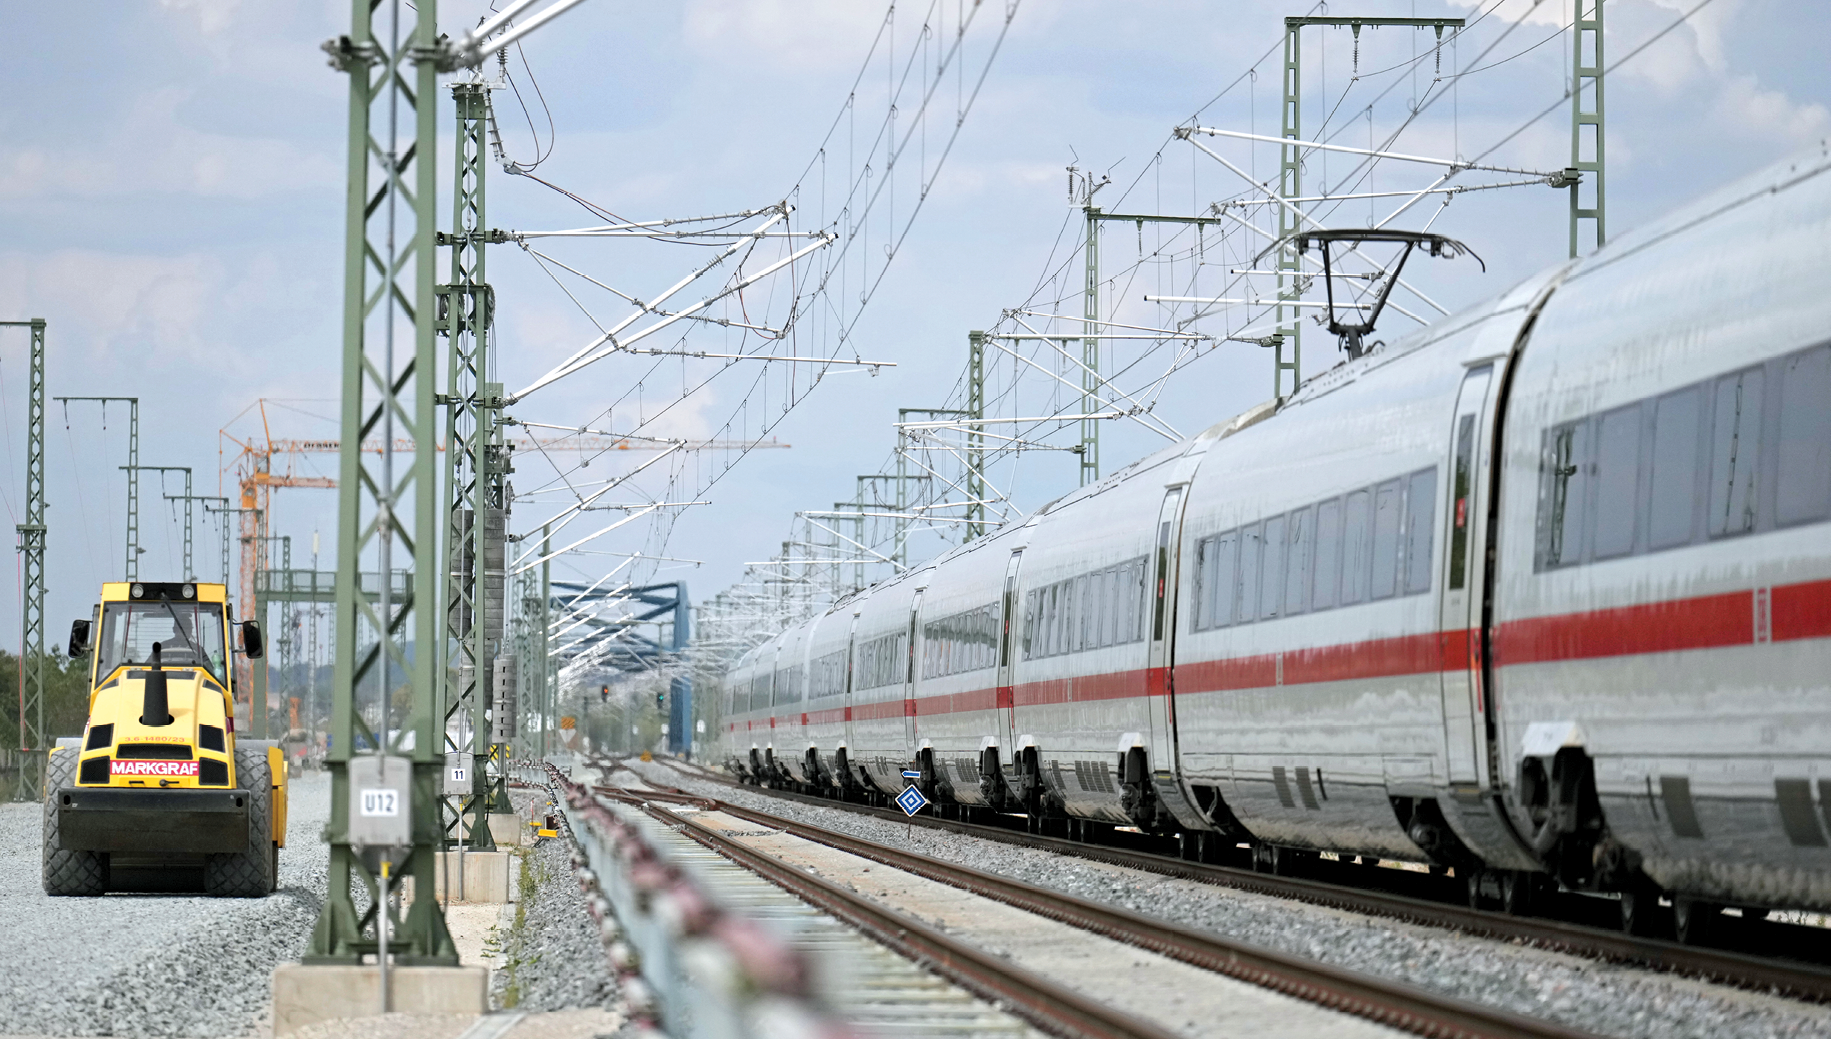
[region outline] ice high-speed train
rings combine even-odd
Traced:
[[[1290,397],[1246,412],[1046,506],[1030,517],[854,596],[742,657],[719,691],[716,755],[747,777],[841,792],[902,790],[906,769],[940,802],[1184,834],[1187,841],[1250,842],[1267,869],[1323,851],[1448,865],[1513,902],[1552,876],[1571,889],[1619,893],[1630,925],[1663,893],[1685,921],[1722,907],[1831,909],[1831,146],[1821,145],[1429,328],[1315,376]]]

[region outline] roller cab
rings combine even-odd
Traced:
[[[232,622],[224,584],[125,582],[105,584],[93,619],[73,624],[69,652],[90,654],[91,690],[87,725],[81,739],[65,739],[51,756],[46,785],[45,888],[50,894],[99,894],[110,889],[198,889],[225,895],[260,896],[272,890],[286,826],[285,762],[276,743],[238,739],[234,731],[233,665],[237,626],[245,655],[259,657],[262,646],[257,624]]]

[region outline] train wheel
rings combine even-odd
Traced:
[[[1307,872],[1306,868],[1314,855],[1297,849],[1273,845],[1270,848],[1271,872],[1278,876],[1295,877]]]
[[[1527,915],[1532,911],[1533,893],[1536,883],[1535,876],[1529,872],[1508,870],[1502,873],[1500,877],[1501,909],[1510,915]]]
[[[1644,937],[1655,936],[1660,929],[1661,918],[1658,891],[1649,884],[1635,887],[1621,893],[1620,900],[1621,928],[1627,934]]]
[[[1677,939],[1681,944],[1700,945],[1709,943],[1721,909],[1715,904],[1678,897],[1673,903],[1674,927]]]
[[[1469,869],[1465,874],[1467,897],[1467,903],[1470,908],[1479,910],[1484,908],[1484,900],[1482,892],[1482,882],[1485,871],[1478,869]],[[1458,869],[1459,873],[1465,872]]]

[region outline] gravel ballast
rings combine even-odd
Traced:
[[[272,968],[301,955],[323,902],[329,858],[320,833],[328,818],[329,782],[321,773],[294,780],[289,795],[288,846],[280,852],[279,891],[262,899],[213,898],[196,895],[114,893],[97,898],[51,898],[42,891],[40,872],[42,805],[33,802],[0,804],[0,978],[0,1034],[55,1036],[240,1036],[252,1033],[270,1004]]]
[[[1699,981],[1522,946],[1095,863],[931,829],[913,829],[842,810],[817,807],[690,777],[666,766],[631,762],[630,766],[651,781],[992,872],[1236,940],[1354,970],[1396,978],[1447,995],[1555,1021],[1602,1035],[1650,1039],[1690,1036],[1737,1039],[1831,1035],[1831,1008],[1718,986]]]
[[[617,990],[597,928],[587,910],[571,864],[572,843],[563,837],[545,839],[520,855],[517,878],[520,894],[515,927],[500,939],[503,951],[500,969],[492,974],[491,1006],[538,1012],[585,1008],[614,1008]],[[519,791],[514,797],[518,808],[525,802]]]

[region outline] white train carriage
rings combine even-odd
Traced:
[[[807,698],[803,710],[802,756],[805,763],[805,782],[817,788],[850,796],[856,788],[856,773],[849,765],[849,736],[848,683],[851,665],[853,615],[848,605],[814,619],[807,643]]]
[[[1552,295],[1516,362],[1505,404],[1492,626],[1498,760],[1488,782],[1505,790],[1519,831],[1565,879],[1636,891],[1639,874],[1702,902],[1831,907],[1831,553],[1831,170],[1831,151],[1821,146],[1617,241],[1576,267]]]
[[[803,624],[784,633],[778,638],[768,717],[769,737],[766,760],[777,775],[792,783],[810,783],[812,774],[805,751],[807,746],[805,705],[807,678],[806,655],[811,630]]]
[[[862,784],[887,793],[903,788],[901,773],[915,761],[913,643],[921,592],[915,579],[921,571],[908,571],[879,585],[852,602],[854,616],[851,685],[848,703],[850,718],[847,745]]]
[[[1030,807],[1047,815],[1061,814],[1125,825],[1154,825],[1158,800],[1152,792],[1152,762],[1167,770],[1172,762],[1170,722],[1165,713],[1165,619],[1156,581],[1174,546],[1174,532],[1158,530],[1160,513],[1166,513],[1166,486],[1186,479],[1191,445],[1184,443],[1154,455],[1041,511],[1017,569],[1018,596],[1024,612],[1015,650],[1014,698],[1020,782],[1031,790]]]
[[[1701,905],[1831,908],[1831,293],[1831,158],[1822,146],[1423,331],[1310,379],[1295,395],[1220,425],[1048,506],[1029,520],[861,594],[799,632],[797,654],[836,662],[803,732],[834,777],[894,792],[911,765],[943,801],[1249,840],[1269,853],[1326,851],[1436,862],[1508,880],[1547,870],[1573,888],[1622,892],[1630,924],[1647,897],[1664,888],[1685,918]],[[752,692],[725,732],[736,749],[785,718],[782,700],[757,691],[785,674],[767,646],[734,669],[732,688]]]
[[[1496,303],[1444,322],[1438,329],[1312,379],[1276,416],[1216,440],[1190,486],[1180,539],[1174,684],[1181,776],[1196,804],[1272,846],[1475,864],[1442,817],[1454,756],[1467,757],[1472,735],[1466,683],[1445,682],[1444,674],[1467,665],[1469,624],[1452,616],[1468,594],[1468,464],[1456,450],[1472,451],[1485,387],[1527,318],[1533,284]]]
[[[1000,658],[1007,614],[1005,571],[999,564],[1013,544],[1021,544],[1025,528],[1021,527],[973,542],[925,567],[913,579],[921,595],[913,665],[917,685],[909,715],[913,733],[913,764],[925,793],[953,803],[992,807],[1000,803],[999,765],[1009,757],[1011,695],[1008,682],[1000,686],[1001,663],[1008,673],[1009,660]]]
[[[752,710],[752,702],[759,699],[766,708],[769,699],[776,645],[773,640],[744,653],[727,674],[724,689],[727,701],[724,705],[723,730],[724,758],[742,777],[753,782],[760,781],[766,774],[764,754],[769,742],[767,731],[767,711],[760,712]],[[756,726],[759,718],[765,719],[761,736]]]

